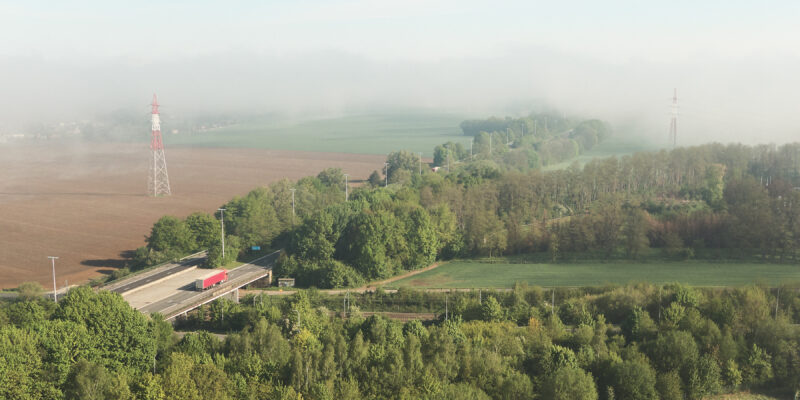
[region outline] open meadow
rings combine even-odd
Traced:
[[[584,286],[638,282],[662,283],[679,282],[697,286],[734,286],[756,283],[777,284],[793,282],[800,282],[800,266],[789,264],[735,263],[700,261],[678,262],[596,262],[552,264],[546,263],[536,264],[494,263],[475,261],[454,261],[442,265],[437,268],[391,283],[386,287],[447,288],[510,288],[517,282],[546,287],[553,286]]]
[[[470,138],[463,135],[459,125],[465,118],[458,115],[422,112],[406,113],[376,114],[286,122],[266,120],[255,120],[245,121],[229,126],[186,135],[165,135],[165,143],[169,146],[221,147],[234,147],[367,154],[387,154],[394,151],[403,150],[415,152],[422,152],[424,157],[431,157],[434,146],[450,141],[458,142],[469,148]]]

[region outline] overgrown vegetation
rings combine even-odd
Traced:
[[[342,311],[343,296],[330,296],[311,290],[288,296],[246,296],[239,305],[221,299],[193,314],[183,325],[228,333],[223,340],[206,332],[190,333],[179,339],[157,315],[150,320],[129,307],[118,294],[74,288],[57,306],[41,298],[0,303],[0,397],[12,399],[39,398],[66,399],[359,399],[363,398],[446,399],[504,398],[515,399],[699,399],[709,395],[747,389],[788,398],[800,387],[800,335],[794,323],[800,321],[800,297],[796,285],[770,289],[756,286],[725,289],[698,289],[678,284],[640,285],[548,290],[520,285],[507,292],[428,293],[414,290],[347,295],[351,301],[347,320],[331,311]],[[362,318],[359,310],[431,311],[441,315],[439,320],[427,326],[415,320],[404,324],[376,316]]]

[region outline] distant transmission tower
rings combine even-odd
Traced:
[[[148,179],[148,193],[154,197],[171,195],[170,187],[162,138],[160,126],[160,121],[157,98],[155,94],[153,95],[151,123],[152,121],[152,136],[151,143],[152,157],[150,165],[150,171]]]
[[[678,113],[677,94],[677,89],[674,89],[674,93],[672,101],[671,110],[670,127],[669,136],[669,140],[672,144],[674,148],[677,143],[677,117]]]

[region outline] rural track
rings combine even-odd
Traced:
[[[328,294],[340,294],[349,292],[358,293],[370,292],[375,290],[380,286],[416,275],[433,269],[441,265],[441,262],[436,262],[427,267],[420,269],[411,271],[385,280],[373,282],[361,287],[349,289],[329,289],[321,290],[320,292]],[[296,293],[296,290],[276,291],[269,290],[271,291],[259,291],[259,293],[264,293],[268,295],[290,295]],[[397,292],[397,289],[385,289],[386,292],[391,293]],[[449,289],[431,289],[427,291],[445,291]],[[246,295],[247,291],[241,291]]]

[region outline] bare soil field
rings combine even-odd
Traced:
[[[141,246],[153,223],[163,215],[185,216],[195,211],[211,212],[236,195],[243,195],[252,189],[284,178],[295,179],[316,174],[326,167],[340,167],[356,179],[364,179],[373,171],[382,167],[385,156],[227,148],[166,148],[166,155],[172,192],[170,197],[154,198],[146,196],[149,159],[148,144],[94,144],[58,143],[44,145],[0,145],[0,288],[15,287],[25,281],[38,281],[48,288],[52,287],[51,266],[47,256],[58,256],[56,263],[57,285],[80,283],[123,266],[126,252]]]

